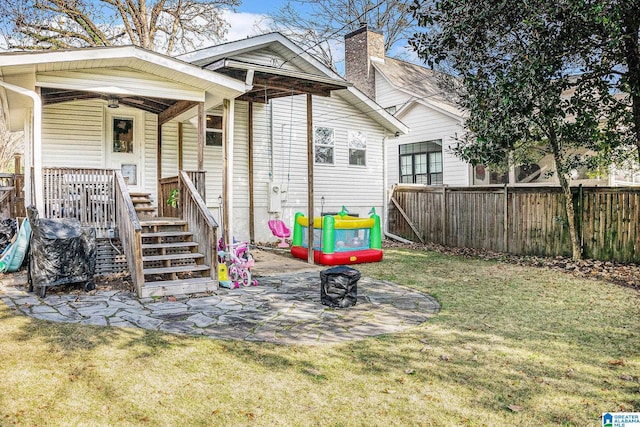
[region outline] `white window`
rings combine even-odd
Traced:
[[[366,153],[367,137],[366,133],[359,131],[349,131],[348,134],[349,158],[349,164],[351,165],[366,166]]]
[[[334,164],[334,148],[335,144],[334,129],[325,127],[315,127],[314,132],[314,153],[315,163],[322,164]]]
[[[222,146],[222,124],[223,120],[222,116],[209,114],[206,118],[206,142],[205,142],[207,146]]]

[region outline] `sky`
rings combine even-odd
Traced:
[[[233,41],[260,34],[261,32],[257,31],[257,27],[268,28],[269,15],[273,14],[286,4],[286,0],[242,0],[241,5],[237,9],[235,13],[227,13],[226,20],[231,25],[226,37],[226,41]],[[388,54],[390,56],[416,63],[421,63],[416,54],[410,50],[406,48],[406,41],[398,43],[392,47]],[[344,58],[343,46],[335,46],[334,58]],[[344,64],[339,62],[334,64],[339,72],[343,72]]]

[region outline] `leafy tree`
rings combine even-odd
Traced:
[[[228,29],[222,15],[223,8],[237,6],[240,0],[13,0],[0,2],[0,28],[5,29],[4,37],[11,49],[59,49],[88,46],[108,46],[130,44],[169,54],[183,52],[194,48],[201,41],[221,41]]]
[[[587,59],[592,41],[585,32],[593,31],[593,25],[585,26],[585,4],[578,0],[536,0],[518,3],[506,0],[440,0],[432,7],[424,6],[420,0],[415,0],[412,9],[420,24],[426,31],[415,35],[410,42],[422,58],[432,65],[447,62],[465,83],[459,97],[461,105],[469,114],[465,124],[468,131],[459,141],[454,151],[461,158],[474,164],[525,166],[540,149],[553,154],[555,169],[564,197],[574,259],[581,258],[581,248],[577,237],[570,185],[571,171],[580,167],[595,169],[606,166],[623,154],[629,141],[618,124],[627,117],[628,99],[612,91],[612,79],[590,72]]]
[[[391,46],[399,40],[409,37],[415,28],[415,19],[409,12],[409,6],[406,0],[290,0],[273,16],[270,27],[270,31],[279,31],[285,34],[301,46],[313,54],[326,65],[333,68],[336,61],[332,52],[332,46],[343,43],[343,36],[359,28],[363,23],[367,23],[370,27],[383,31],[385,35],[385,50],[389,50]]]
[[[583,8],[583,21],[580,28],[586,37],[583,41],[584,48],[585,72],[590,74],[592,78],[606,80],[611,86],[612,91],[628,94],[628,97],[624,105],[627,115],[617,114],[621,116],[621,127],[627,131],[627,136],[632,139],[635,146],[637,165],[640,165],[640,43],[639,39],[640,29],[640,0],[597,0],[587,4]],[[621,106],[614,104],[614,109]]]

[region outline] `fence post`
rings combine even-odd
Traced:
[[[442,208],[441,206],[442,214],[441,222],[442,230],[442,245],[447,245],[447,229],[446,231],[447,223],[446,218],[447,214],[446,209],[446,202],[447,186],[443,184],[442,192],[443,190],[442,197]]]
[[[503,216],[503,231],[504,235],[503,238],[504,252],[507,253],[509,252],[508,247],[508,187],[506,183],[504,186]]]
[[[578,229],[577,232],[579,236],[580,242],[580,248],[581,254],[584,254],[584,244],[583,221],[583,213],[584,199],[583,188],[582,184],[579,184],[578,190],[577,213],[576,211],[577,225]]]

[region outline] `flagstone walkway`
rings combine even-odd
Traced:
[[[43,299],[27,291],[24,275],[9,275],[0,277],[0,299],[13,310],[25,315],[48,321],[119,327],[134,327],[179,334],[201,335],[215,338],[270,342],[286,344],[312,344],[333,343],[398,332],[417,326],[437,314],[440,308],[436,300],[430,296],[393,283],[362,277],[358,283],[358,300],[355,306],[343,309],[335,309],[322,305],[320,299],[320,278],[318,272],[304,272],[295,274],[259,278],[259,286],[228,290],[221,288],[212,294],[155,299],[139,299],[129,291],[100,290],[89,293],[50,293]]]

